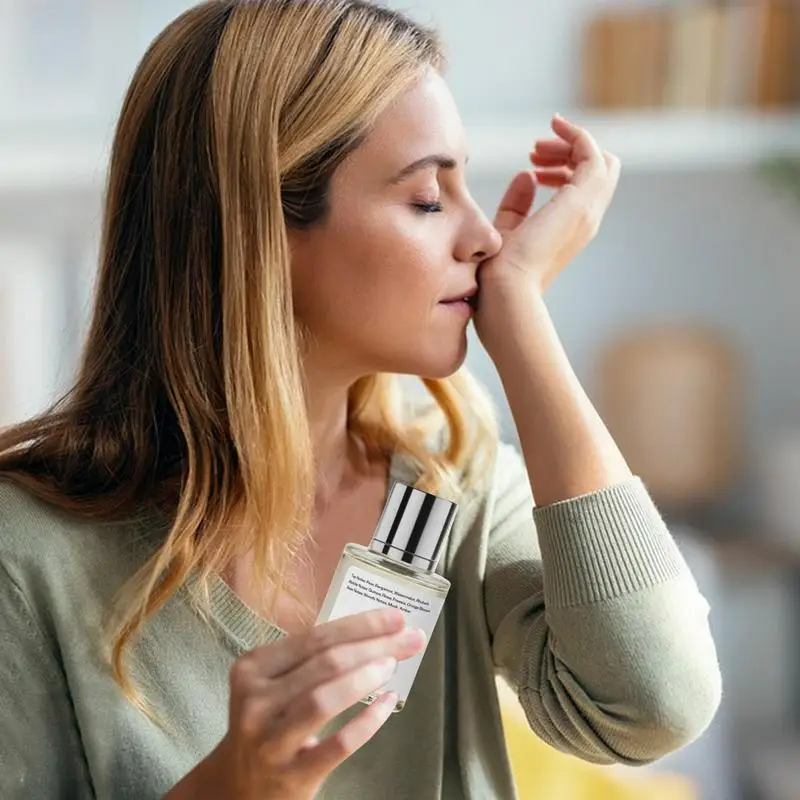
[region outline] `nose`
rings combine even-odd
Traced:
[[[501,250],[503,242],[502,236],[490,221],[484,216],[486,224],[486,243],[483,250],[476,251],[476,259],[483,261],[496,255]]]
[[[501,235],[476,203],[473,203],[474,212],[470,219],[469,224],[465,227],[463,260],[479,263],[495,256],[502,248],[503,240]]]

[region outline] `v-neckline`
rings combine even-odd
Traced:
[[[287,635],[286,631],[257,612],[241,599],[217,573],[211,573],[208,586],[209,610],[212,621],[219,627],[238,656],[257,647],[279,639]],[[413,484],[419,476],[417,467],[404,454],[394,453],[390,456],[388,493],[396,480]]]

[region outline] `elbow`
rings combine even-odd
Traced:
[[[629,681],[627,696],[610,702],[591,702],[584,691],[573,686],[572,703],[565,703],[562,691],[540,692],[522,687],[519,697],[527,716],[530,727],[538,736],[555,748],[589,762],[603,765],[622,764],[635,767],[652,763],[688,745],[699,738],[713,721],[721,700],[721,679],[718,668],[691,675],[686,671],[672,679],[662,674],[662,680]],[[589,724],[576,724],[575,717],[590,720]],[[565,708],[572,706],[575,713],[564,714]]]
[[[702,672],[688,670],[671,678],[667,677],[656,686],[642,687],[630,727],[626,751],[619,754],[619,760],[630,764],[641,765],[651,763],[690,744],[700,738],[712,723],[720,704],[722,695],[722,682],[719,668]]]

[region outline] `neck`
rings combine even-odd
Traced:
[[[315,505],[325,504],[330,497],[336,494],[345,482],[349,474],[353,452],[353,443],[347,427],[347,389],[341,389],[335,392],[331,391],[321,394],[317,394],[307,399],[308,414],[317,474],[316,497]]]
[[[348,428],[348,398],[350,388],[355,378],[315,364],[308,358],[305,365],[306,404],[317,474],[315,501],[315,511],[320,512],[326,507],[330,499],[357,484],[359,475],[363,474],[368,462],[362,447],[353,438]]]

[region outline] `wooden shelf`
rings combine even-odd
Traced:
[[[731,111],[710,113],[653,111],[614,114],[574,111],[564,115],[588,128],[603,146],[621,157],[625,169],[647,171],[728,169],[754,165],[765,159],[781,156],[800,156],[800,114],[764,114]],[[111,126],[94,125],[74,126],[51,124],[27,130],[0,128],[0,193],[90,189],[102,188],[112,134]],[[469,177],[504,179],[517,170],[529,167],[526,155],[536,138],[548,136],[550,113],[532,113],[529,118],[488,119],[465,120],[471,158]]]
[[[772,157],[800,156],[800,112],[766,114],[747,111],[669,111],[653,110],[609,114],[585,111],[561,112],[565,117],[587,128],[603,147],[621,158],[624,168],[644,171],[733,169],[754,165]],[[471,154],[470,172],[476,177],[504,176],[517,170],[529,168],[527,154],[536,139],[549,136],[550,113],[541,113],[524,120],[515,119],[466,122]]]

